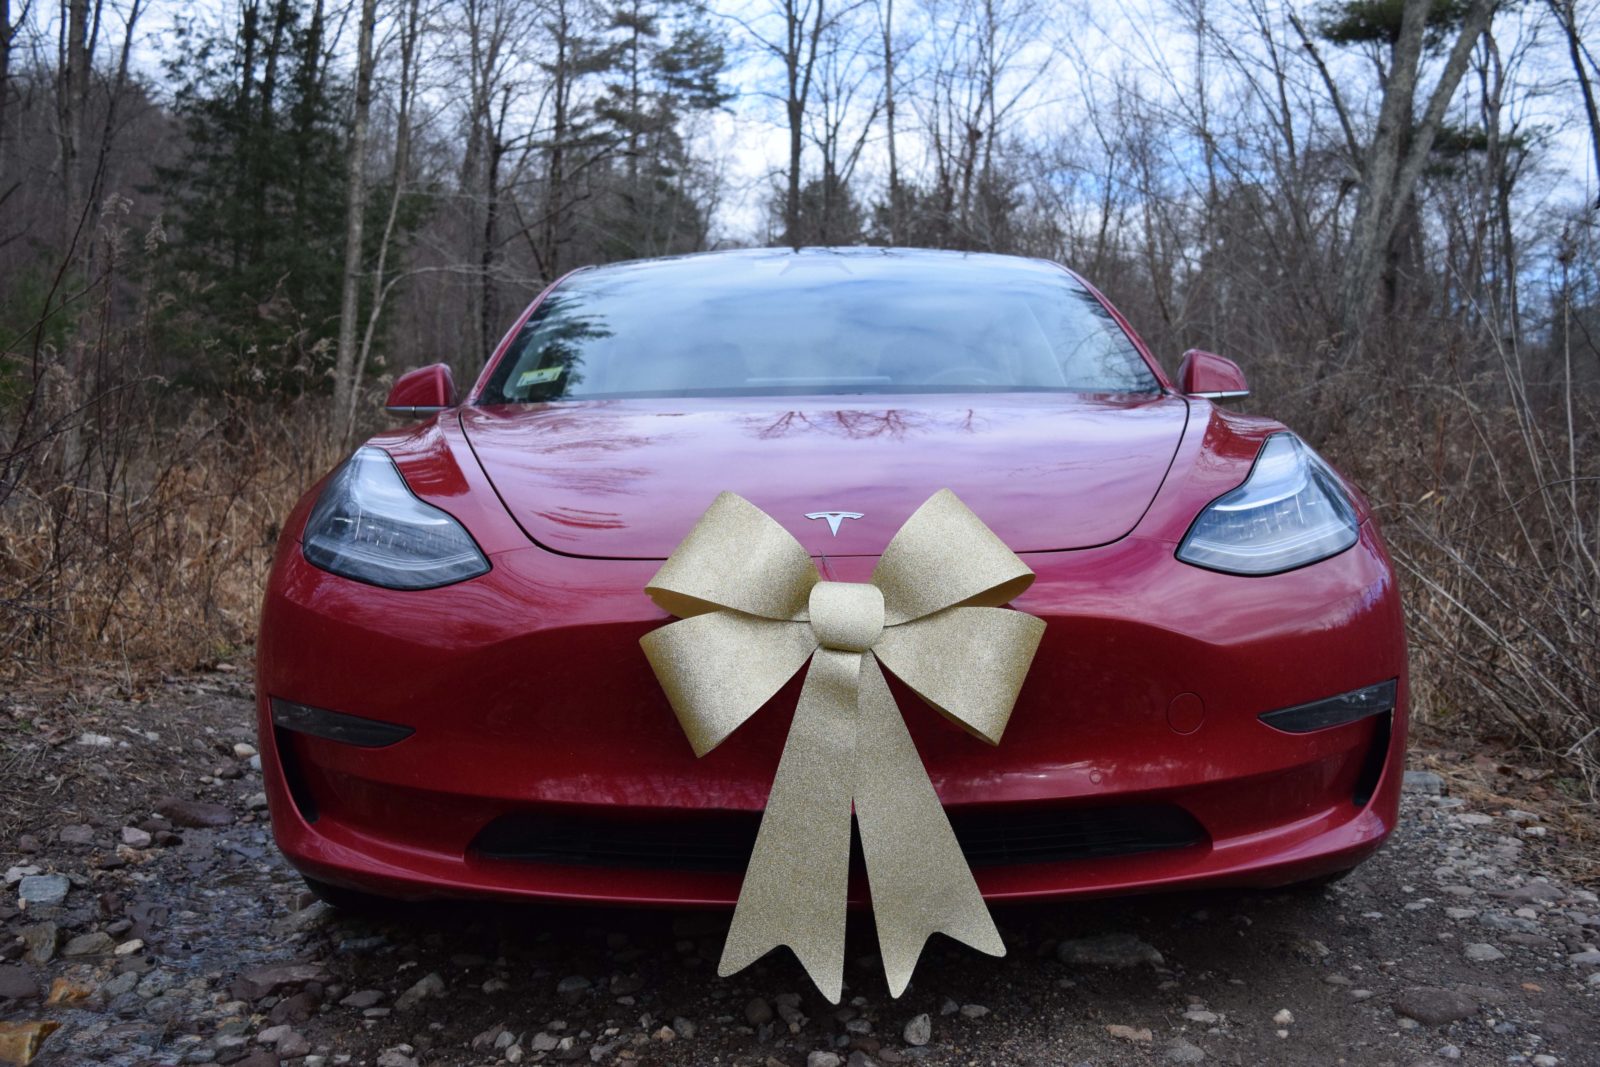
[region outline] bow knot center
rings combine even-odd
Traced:
[[[880,590],[870,583],[853,583],[821,581],[814,585],[810,593],[809,604],[810,623],[820,645],[825,648],[858,653],[869,651],[883,632],[885,618],[884,598]]]

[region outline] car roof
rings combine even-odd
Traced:
[[[625,274],[636,276],[682,274],[709,281],[739,278],[754,269],[769,273],[783,273],[788,267],[836,268],[843,277],[862,270],[881,276],[901,268],[912,271],[1004,270],[1014,272],[1047,272],[1059,278],[1067,272],[1058,264],[1042,259],[992,253],[934,249],[868,246],[807,247],[797,249],[786,247],[741,248],[616,262],[582,269],[578,274],[587,278]]]

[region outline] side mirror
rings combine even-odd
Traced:
[[[407,372],[394,382],[385,404],[386,411],[393,415],[416,418],[426,417],[455,404],[456,394],[452,373],[446,363],[437,363]]]
[[[1216,400],[1232,399],[1248,396],[1249,390],[1244,374],[1235,362],[1219,355],[1198,349],[1192,349],[1184,353],[1178,371],[1179,389],[1187,395]]]

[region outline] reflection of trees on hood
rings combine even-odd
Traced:
[[[773,439],[806,432],[820,432],[849,439],[866,439],[884,437],[903,439],[930,428],[952,425],[969,432],[974,429],[970,410],[958,418],[947,418],[939,412],[899,408],[876,410],[841,408],[812,414],[797,410],[784,411],[773,417],[748,420],[752,432],[760,439]]]

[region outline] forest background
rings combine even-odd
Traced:
[[[381,397],[398,372],[443,359],[469,379],[532,294],[575,265],[747,245],[903,245],[1043,255],[1079,269],[1126,312],[1170,370],[1190,346],[1235,357],[1256,390],[1248,405],[1295,426],[1373,497],[1406,589],[1418,726],[1436,742],[1543,762],[1576,800],[1592,803],[1600,786],[1600,79],[1600,5],[1569,0],[1144,0],[1127,6],[1041,0],[342,0],[230,0],[197,6],[160,0],[0,0],[0,680],[91,679],[134,692],[150,678],[247,654],[277,528],[293,499],[382,421]]]

